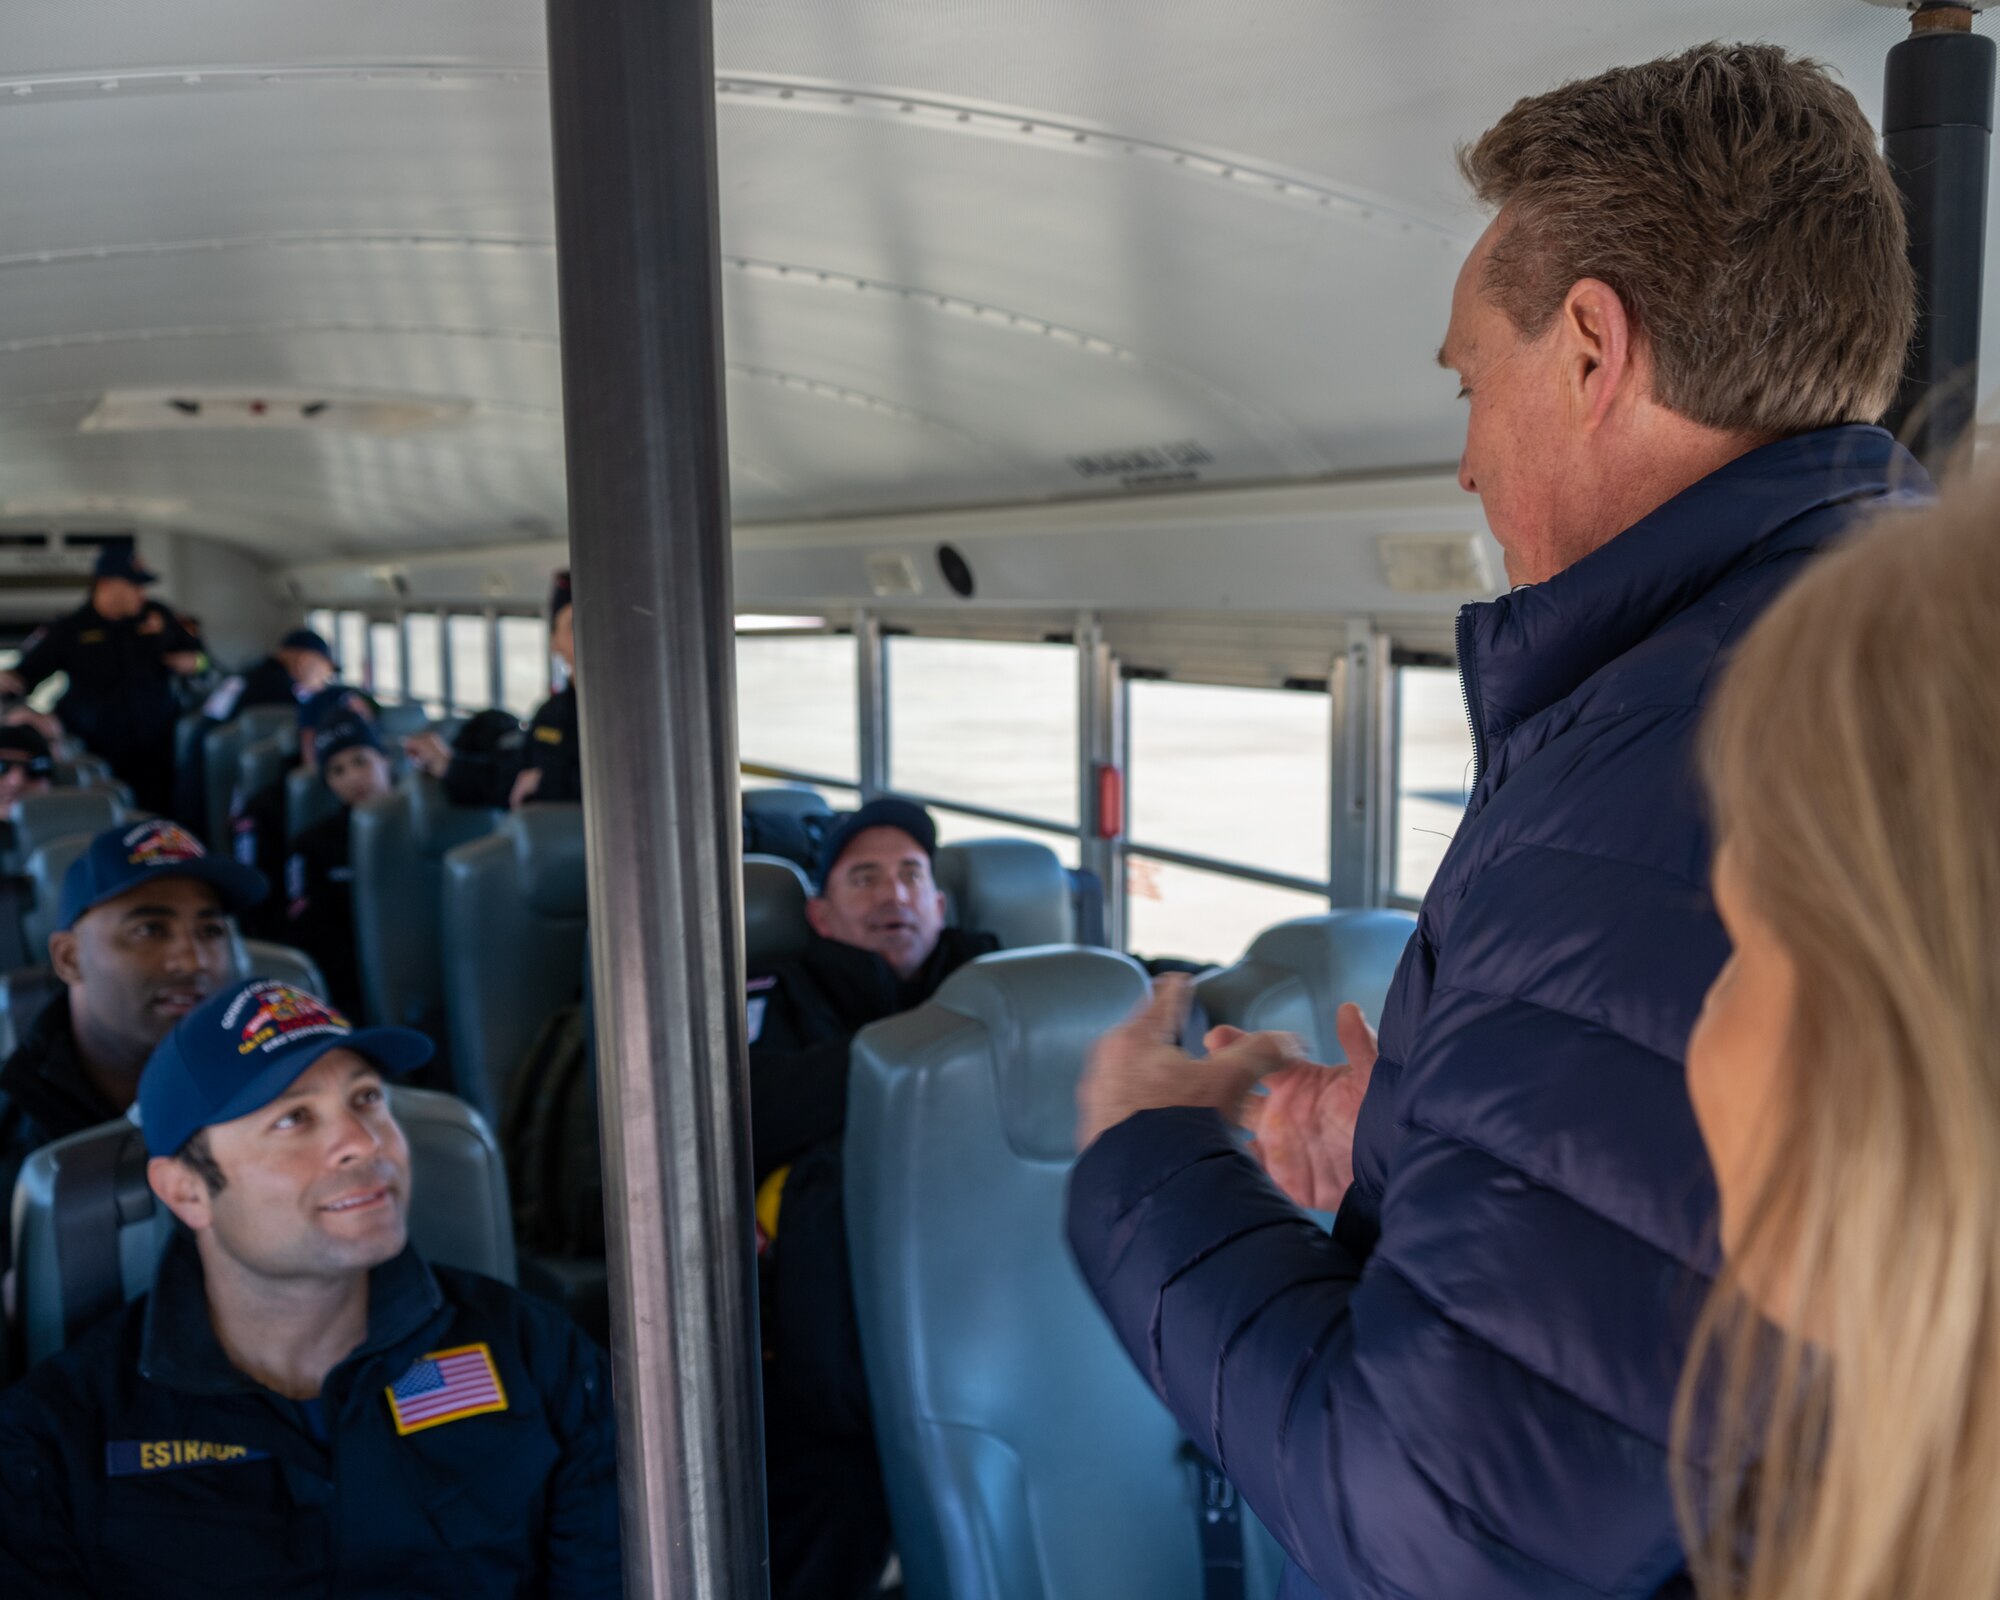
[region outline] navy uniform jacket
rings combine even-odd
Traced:
[[[0,1594],[55,1600],[97,1596],[369,1599],[478,1596],[482,1599],[617,1600],[622,1594],[610,1380],[601,1353],[557,1310],[479,1275],[426,1266],[412,1248],[371,1273],[369,1331],[362,1345],[330,1374],[312,1407],[277,1396],[231,1367],[211,1330],[198,1257],[190,1237],[178,1233],[167,1248],[154,1289],[0,1397]],[[431,1354],[489,1351],[502,1402],[401,1433],[388,1390]],[[421,1369],[406,1391],[430,1381]]]
[[[69,733],[117,764],[119,755],[169,741],[180,710],[172,672],[163,659],[169,653],[200,651],[201,645],[160,602],[148,602],[138,617],[116,621],[105,619],[88,603],[48,626],[30,645],[14,670],[27,691],[57,672],[66,673],[70,685],[55,711]]]
[[[1770,601],[1857,517],[1927,486],[1921,467],[1879,428],[1823,429],[1754,450],[1700,481],[1555,577],[1460,612],[1458,652],[1479,757],[1469,807],[1429,891],[1382,1016],[1379,1056],[1354,1137],[1354,1178],[1329,1238],[1275,1192],[1211,1111],[1148,1110],[1107,1131],[1079,1158],[1070,1181],[1069,1236],[1084,1276],[1143,1372],[1292,1557],[1286,1600],[1595,1600],[1690,1594],[1666,1470],[1673,1401],[1691,1323],[1715,1266],[1715,1190],[1684,1082],[1683,1051],[1705,992],[1729,950],[1707,890],[1710,849],[1694,759],[1703,710],[1728,653]]]
[[[525,768],[539,769],[543,777],[529,802],[579,802],[582,797],[576,690],[573,682],[538,708],[520,748],[473,756],[454,756],[443,781],[448,799],[459,806],[504,808],[508,805],[514,781]]]

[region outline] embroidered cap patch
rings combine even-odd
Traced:
[[[415,1362],[386,1392],[399,1435],[406,1435],[461,1418],[508,1409],[508,1403],[488,1345],[484,1342],[426,1354]]]

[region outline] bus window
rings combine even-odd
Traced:
[[[740,760],[779,775],[853,783],[860,779],[859,760],[856,645],[851,637],[816,635],[779,637],[739,636],[736,643]]]
[[[531,717],[549,695],[551,671],[546,625],[537,617],[503,616],[498,619],[501,674],[501,706],[523,720]]]
[[[1017,838],[1049,846],[1066,868],[1075,869],[1080,865],[1080,843],[1076,834],[1035,828],[985,819],[933,805],[930,809],[937,826],[939,844],[945,845],[990,838]]]
[[[343,611],[337,615],[337,636],[333,640],[342,678],[349,683],[362,683],[366,672],[367,618],[359,611]]]
[[[413,612],[404,619],[408,651],[406,667],[406,694],[423,704],[431,718],[444,716],[441,629],[438,616],[429,612]]]
[[[1473,749],[1458,673],[1449,667],[1398,666],[1395,698],[1397,706],[1393,892],[1398,899],[1419,900],[1426,891],[1464,813],[1472,775]]]
[[[452,711],[471,712],[486,708],[492,703],[488,648],[488,623],[483,615],[454,613],[446,618],[446,636],[450,667],[450,698]]]
[[[1078,668],[1076,650],[1068,645],[896,637],[887,640],[890,788],[947,802],[954,799],[1071,829],[1078,824],[1077,730]]]
[[[1147,956],[1170,957],[1221,964],[1236,960],[1256,934],[1279,922],[1303,916],[1323,914],[1330,908],[1327,897],[1134,854],[1127,855],[1127,948]]]
[[[1331,709],[1325,693],[1140,680],[1128,684],[1128,830],[1135,851],[1151,845],[1305,879],[1325,880],[1330,871]]]
[[[370,655],[370,691],[378,701],[399,700],[403,694],[400,634],[395,623],[376,621],[369,624]]]
[[[336,612],[328,609],[316,609],[308,613],[305,625],[331,644],[335,640],[338,628]]]

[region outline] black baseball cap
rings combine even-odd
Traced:
[[[822,895],[842,855],[860,834],[874,828],[884,827],[897,829],[908,834],[934,862],[937,845],[936,826],[928,811],[917,803],[894,796],[882,796],[866,803],[856,811],[842,818],[826,835],[821,845],[816,883]]]
[[[332,663],[335,659],[332,649],[324,637],[311,628],[299,628],[288,631],[278,643],[278,650],[296,650],[317,654]]]
[[[93,578],[98,579],[121,579],[143,587],[158,582],[158,575],[143,565],[130,545],[108,545],[100,548],[93,567]]]
[[[173,822],[159,819],[123,824],[98,834],[65,874],[59,895],[56,931],[69,931],[86,912],[144,883],[167,877],[190,878],[216,888],[230,912],[242,911],[264,900],[268,885],[262,873],[226,859],[209,855],[192,835]]]
[[[49,777],[53,772],[54,765],[51,749],[44,735],[31,725],[0,726],[0,757],[12,755],[25,758],[29,773],[36,777]]]
[[[398,1076],[426,1063],[435,1051],[430,1039],[414,1030],[391,1026],[355,1029],[344,1015],[308,992],[266,977],[241,982],[210,998],[179,1022],[153,1051],[141,1076],[137,1098],[147,1150],[153,1156],[174,1156],[200,1129],[249,1115],[275,1100],[321,1057],[338,1047],[352,1050],[385,1072]]]
[[[343,714],[322,724],[314,734],[314,756],[322,772],[328,763],[340,754],[355,748],[367,748],[382,752],[384,747],[373,724],[358,715]]]

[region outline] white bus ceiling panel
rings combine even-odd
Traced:
[[[1553,0],[1442,0],[1421,9],[1337,0],[1263,0],[1246,10],[1199,0],[938,0],[717,0],[719,120],[734,497],[741,523],[1113,493],[1165,482],[1243,483],[1449,463],[1463,420],[1432,362],[1458,260],[1479,224],[1450,153],[1516,100],[1565,78],[1717,37],[1771,38],[1832,63],[1872,114],[1900,16],[1849,0],[1664,0],[1639,8],[1583,8]],[[524,520],[563,525],[543,7],[538,0],[355,0],[307,9],[253,0],[81,0],[9,6],[0,105],[0,479],[44,495],[114,493],[182,504],[178,523],[292,559],[504,542]],[[472,417],[405,442],[299,450],[274,437],[216,450],[126,436],[108,446],[28,420],[114,388],[262,384],[475,404]],[[996,548],[974,556],[998,598],[1049,599]],[[1116,604],[1125,574],[1108,565],[1067,601]]]

